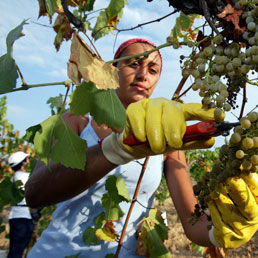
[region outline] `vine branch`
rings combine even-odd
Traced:
[[[146,170],[148,162],[150,157],[146,157],[146,158],[142,166],[142,169],[137,183],[133,198],[128,212],[127,215],[123,228],[120,239],[119,240],[119,244],[116,251],[115,258],[118,258],[118,256],[122,246],[124,238],[126,234],[126,230],[131,214],[135,204],[137,200],[138,195],[140,187],[143,177],[144,174]]]

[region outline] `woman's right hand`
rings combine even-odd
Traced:
[[[184,144],[183,139],[186,129],[186,121],[193,120],[198,120],[205,121],[214,120],[214,109],[204,110],[202,105],[197,103],[183,104],[163,98],[158,98],[154,99],[145,99],[129,105],[126,111],[127,117],[126,126],[123,134],[113,133],[103,141],[102,145],[103,153],[109,161],[117,165],[126,163],[134,159],[138,159],[154,155],[170,152],[174,150],[208,148],[214,144],[214,138],[207,140],[197,141]],[[136,146],[129,146],[123,143],[123,139],[132,135],[139,141],[143,143]]]

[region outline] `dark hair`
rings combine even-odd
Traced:
[[[14,172],[15,170],[15,172],[19,170],[20,170],[21,166],[22,168],[23,162],[25,162],[27,158],[27,156],[25,159],[18,164],[12,167],[11,167]]]

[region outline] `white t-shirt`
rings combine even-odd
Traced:
[[[25,197],[22,201],[17,204],[17,206],[12,206],[11,211],[9,217],[9,219],[20,218],[24,218],[31,219],[30,211],[28,207],[22,205],[26,205],[26,202]],[[24,186],[27,181],[29,177],[29,173],[28,172],[20,171],[16,171],[11,179],[13,182],[21,180],[23,184],[20,188],[24,189]]]

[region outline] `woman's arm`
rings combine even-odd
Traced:
[[[72,198],[90,187],[103,177],[109,172],[117,166],[109,162],[105,157],[99,145],[94,145],[96,146],[89,147],[86,152],[86,162],[85,169],[83,170],[67,168],[59,163],[54,164],[50,160],[49,168],[41,161],[38,162],[32,174],[26,184],[25,189],[25,195],[28,206],[34,208],[53,204]],[[88,124],[83,119],[70,115],[65,115],[64,119],[71,128],[72,128],[78,135],[83,127],[81,123]]]
[[[192,212],[194,212],[194,208],[197,203],[196,197],[193,192],[192,184],[189,176],[188,167],[186,163],[185,156],[183,151],[175,151],[166,155],[165,160],[165,174],[170,194],[180,219],[186,235],[190,240],[199,245],[206,246],[213,246],[209,240],[207,226],[211,223],[204,217],[200,218],[200,221],[193,225],[188,222]]]

